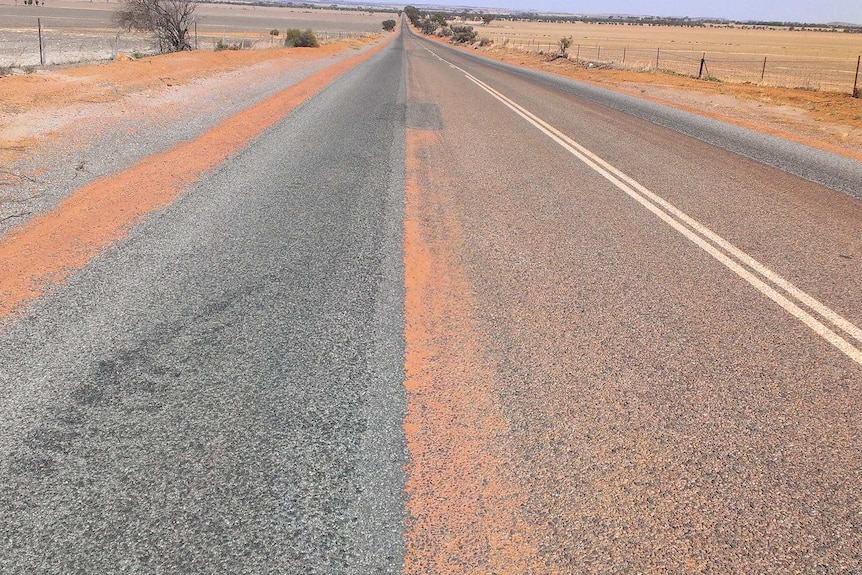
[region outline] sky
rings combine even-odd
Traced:
[[[574,13],[581,14],[622,14],[668,16],[714,17],[738,20],[786,21],[819,23],[834,22],[846,22],[862,24],[862,0],[713,0],[698,4],[689,0],[425,0],[429,3],[529,11]]]

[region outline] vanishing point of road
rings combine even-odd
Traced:
[[[862,163],[585,85],[500,64],[414,35],[406,26],[384,48],[295,109],[116,242],[0,324],[0,573],[295,573],[299,574],[862,573]]]

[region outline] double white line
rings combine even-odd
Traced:
[[[858,364],[862,366],[862,351],[857,346],[862,343],[862,330],[858,327],[703,225],[532,113],[464,70],[439,56],[425,46],[429,53],[463,73],[466,77],[542,132],[547,136],[703,250],[822,337]]]

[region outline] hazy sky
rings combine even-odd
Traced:
[[[740,20],[767,20],[826,23],[836,21],[862,24],[862,0],[716,0],[699,3],[686,0],[425,0],[430,3],[477,6],[515,10],[528,10],[575,13],[628,14],[666,16],[721,17]]]

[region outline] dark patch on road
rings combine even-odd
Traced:
[[[444,126],[438,106],[432,103],[407,102],[407,128],[411,129],[426,130],[442,130]]]

